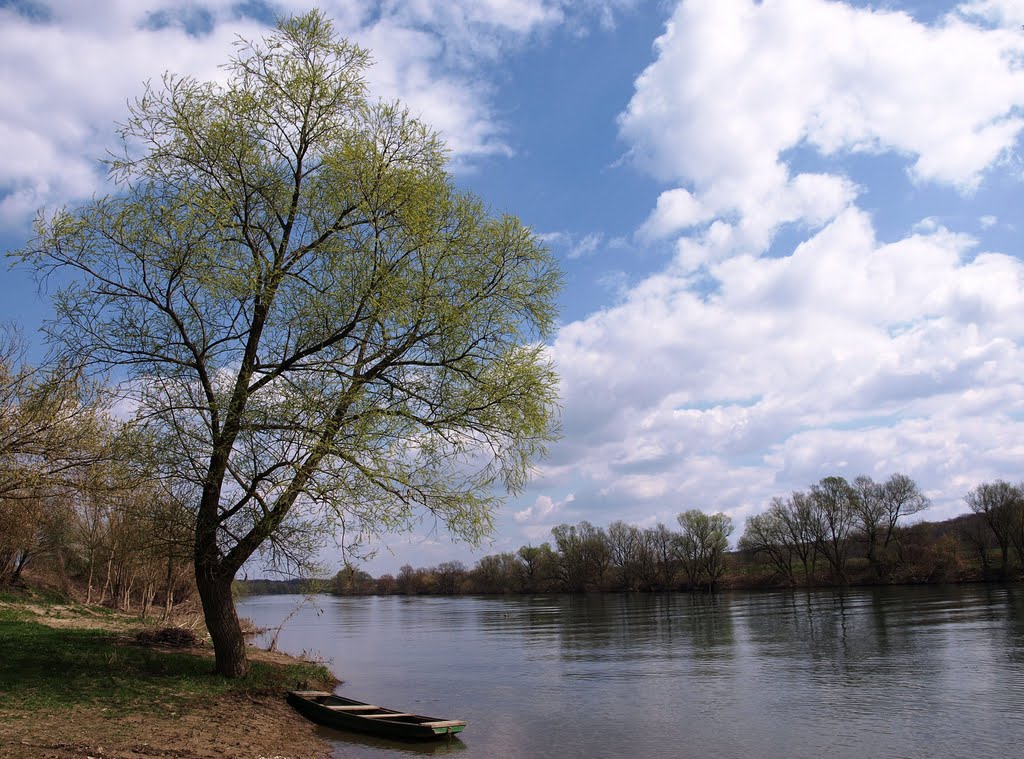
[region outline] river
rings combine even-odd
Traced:
[[[469,723],[460,740],[423,748],[321,729],[344,759],[452,753],[466,759],[676,757],[680,759],[971,758],[1018,755],[1024,732],[1024,586],[969,585],[882,588],[839,591],[728,593],[713,597],[685,594],[477,597],[313,597],[284,624],[277,642],[280,650],[320,655],[344,682],[338,692],[360,700]],[[238,612],[265,627],[277,626],[304,601],[300,596],[256,596],[240,601]]]

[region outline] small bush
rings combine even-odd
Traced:
[[[202,642],[195,632],[189,629],[176,627],[166,627],[158,629],[143,630],[136,634],[135,639],[136,643],[143,645],[159,645],[174,648],[191,648],[200,646]]]

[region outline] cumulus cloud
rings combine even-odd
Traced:
[[[574,494],[570,493],[561,500],[555,501],[548,495],[539,495],[531,506],[514,514],[515,521],[521,523],[532,523],[544,520],[559,512],[563,507],[575,500]]]
[[[806,485],[828,474],[883,474],[904,469],[946,492],[956,492],[965,470],[992,471],[980,462],[1005,460],[1005,424],[1024,408],[1024,396],[1017,378],[1024,369],[1024,266],[1018,258],[992,252],[971,257],[972,239],[940,229],[885,245],[875,240],[868,215],[851,208],[785,258],[733,257],[712,267],[720,289],[710,296],[695,290],[689,277],[661,274],[632,289],[623,303],[564,327],[553,348],[564,380],[566,440],[550,464],[583,476],[627,504],[655,500],[637,511],[671,510],[673,503],[748,511],[764,504],[770,495]],[[977,430],[958,455],[971,466],[951,466],[948,446],[934,441],[963,439],[962,423]],[[980,430],[989,425],[1001,431],[987,442]]]
[[[1024,6],[1016,0],[971,0],[960,5],[957,10],[962,15],[971,20],[980,19],[996,25],[1018,29],[1024,24]]]
[[[643,236],[655,238],[667,236],[698,224],[708,219],[712,216],[686,188],[676,188],[660,193],[655,209],[641,227],[640,231]]]
[[[826,0],[686,0],[674,9],[617,123],[631,163],[661,183],[631,244],[672,242],[673,257],[662,269],[638,279],[636,269],[604,275],[615,302],[563,327],[551,348],[562,377],[564,435],[527,499],[507,516],[509,526],[533,541],[558,520],[667,522],[686,507],[729,511],[737,520],[764,507],[769,498],[831,474],[884,476],[902,470],[919,480],[946,516],[963,510],[958,496],[984,478],[1019,479],[1024,401],[1024,268],[1019,251],[988,250],[971,234],[995,225],[1007,211],[973,205],[964,231],[943,208],[919,208],[930,191],[976,198],[1019,146],[1024,122],[1024,39],[1019,1],[977,0],[960,4],[929,26],[902,11]],[[20,75],[0,80],[0,136],[7,158],[0,168],[0,223],[22,224],[33,209],[86,196],[102,185],[101,157],[126,100],[166,69],[214,79],[235,35],[259,37],[269,20],[241,15],[234,0],[212,0],[184,14],[157,0],[93,4],[54,0],[43,14],[16,13],[11,4],[0,7],[0,61]],[[402,100],[446,135],[459,168],[482,155],[513,155],[481,66],[556,29],[610,26],[627,2],[542,0],[339,2],[325,5],[342,33],[372,49],[378,64],[369,73],[375,93]],[[594,230],[540,235],[571,259],[625,244]],[[873,204],[918,200],[900,235],[880,235],[865,198]],[[870,172],[851,169],[866,158],[893,167],[882,188]],[[286,13],[308,7],[290,0],[272,6]]]
[[[966,190],[976,187],[984,171],[1013,146],[1024,124],[1017,105],[1024,101],[1024,68],[1010,63],[1024,53],[1024,39],[1016,29],[983,29],[951,13],[937,26],[923,26],[905,13],[814,0],[756,3],[751,0],[697,0],[680,4],[656,44],[656,59],[637,80],[635,93],[619,122],[634,162],[666,182],[686,182],[691,191],[672,190],[659,201],[646,229],[668,233],[715,213],[738,212],[752,227],[751,245],[763,245],[763,228],[805,213],[819,223],[842,208],[852,189],[839,178],[793,179],[793,169],[781,156],[787,150],[805,147],[824,155],[895,152],[912,156],[907,169],[917,181],[945,183]],[[808,190],[831,181],[824,196]]]
[[[305,13],[309,3],[281,0],[264,9],[253,3],[248,16],[234,0],[214,0],[183,6],[160,0],[114,0],[102,3],[82,3],[75,0],[50,0],[45,3],[0,4],[0,67],[19,74],[0,79],[0,137],[7,157],[0,167],[0,226],[22,230],[37,208],[78,201],[103,188],[106,173],[99,161],[114,142],[114,123],[125,114],[125,101],[141,94],[144,80],[157,80],[166,70],[210,80],[224,77],[220,68],[237,37],[258,38],[266,34],[275,13]],[[479,156],[512,154],[493,106],[491,88],[477,66],[557,25],[570,23],[581,30],[594,23],[609,23],[629,2],[606,0],[577,5],[559,0],[488,0],[484,2],[425,0],[410,2],[332,2],[320,3],[340,33],[371,49],[376,63],[367,75],[375,96],[400,100],[444,136],[452,153],[452,167],[459,171]]]
[[[975,23],[980,12],[1004,19],[1011,6],[992,1],[966,5],[928,27],[904,13],[815,0],[691,0],[676,7],[618,125],[634,163],[668,185],[637,232],[640,239],[678,238],[671,264],[622,292],[619,302],[563,327],[552,349],[562,374],[566,439],[547,468],[550,477],[582,480],[576,491],[603,495],[616,516],[640,521],[694,507],[726,510],[740,518],[763,508],[769,498],[832,474],[885,476],[899,470],[918,478],[940,506],[937,517],[963,511],[960,495],[984,477],[1018,478],[1024,332],[1024,264],[1017,254],[980,250],[977,239],[927,216],[902,238],[879,241],[872,215],[858,205],[872,176],[847,174],[844,157],[868,155],[903,165],[907,198],[934,184],[970,194],[1014,147],[1024,125],[1023,38],[1018,31]],[[801,238],[782,250],[771,246],[783,225],[796,225]],[[828,171],[808,171],[815,159]]]

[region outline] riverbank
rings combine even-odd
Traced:
[[[94,757],[108,759],[243,757],[273,759],[329,756],[331,747],[316,735],[314,726],[288,707],[282,695],[299,682],[330,689],[337,681],[324,666],[251,648],[252,672],[245,680],[229,681],[214,675],[212,651],[206,644],[182,648],[158,643],[140,644],[137,634],[147,628],[136,618],[101,608],[36,598],[7,595],[0,597],[0,757]]]

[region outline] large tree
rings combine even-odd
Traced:
[[[1015,526],[1023,521],[1024,507],[1024,488],[1001,480],[981,484],[967,493],[964,498],[972,512],[980,516],[989,527],[999,546],[1001,558],[1001,575],[1005,580],[1009,575],[1009,553],[1014,537]]]
[[[848,580],[846,571],[850,548],[850,539],[856,520],[858,501],[857,491],[843,477],[831,476],[822,479],[810,488],[811,522],[816,548],[829,563],[834,581],[842,585],[846,584]]]
[[[888,575],[895,566],[902,563],[902,546],[900,540],[900,519],[919,513],[930,506],[930,501],[920,490],[915,481],[905,474],[895,473],[885,483],[877,483],[867,476],[858,476],[852,484],[857,496],[854,508],[857,526],[866,543],[867,559],[880,578]],[[891,545],[896,547],[896,558],[889,556]]]
[[[581,592],[591,589],[602,589],[611,560],[606,532],[601,528],[596,527],[586,520],[576,525],[561,524],[551,529],[557,547],[558,559],[558,574],[564,589],[570,592]]]
[[[65,351],[122,377],[154,442],[154,455],[178,492],[191,487],[195,511],[194,551],[196,578],[220,673],[240,677],[249,668],[230,590],[235,573],[259,549],[288,553],[318,531],[343,532],[347,540],[410,527],[425,516],[441,521],[458,537],[473,541],[488,533],[502,490],[517,491],[556,432],[557,378],[542,343],[553,327],[560,273],[548,250],[515,217],[491,214],[478,199],[457,189],[445,169],[446,151],[438,136],[399,106],[370,100],[363,79],[368,53],[338,37],[322,13],[279,21],[276,31],[261,42],[240,41],[221,84],[169,75],[133,103],[121,132],[124,152],[109,163],[119,193],[39,218],[36,236],[18,254],[45,274],[78,275],[58,292],[51,336]]]
[[[697,589],[706,588],[709,592],[715,589],[725,570],[725,555],[729,545],[729,538],[734,529],[731,518],[723,513],[708,514],[694,508],[676,516],[682,530],[676,540],[676,554],[686,574],[691,588]]]

